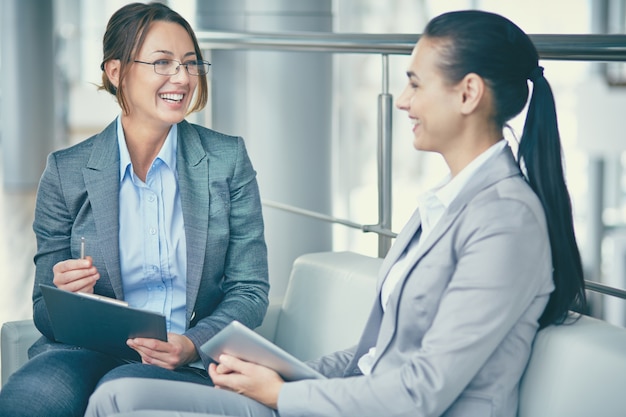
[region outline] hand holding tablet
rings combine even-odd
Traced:
[[[48,311],[54,335],[56,341],[98,351],[122,358],[140,361],[140,356],[136,351],[127,346],[126,341],[130,338],[141,337],[150,338],[166,341],[167,337],[165,317],[160,314],[130,307],[123,301],[110,298],[95,294],[75,293],[63,290],[53,286],[39,284]]]
[[[323,379],[327,378],[298,359],[237,321],[233,321],[200,347],[202,351],[216,361],[220,354],[227,354],[243,360],[265,366],[274,370],[286,381],[291,381],[303,379]]]

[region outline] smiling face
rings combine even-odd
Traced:
[[[407,71],[408,81],[407,85],[395,104],[400,109],[406,111],[413,124],[413,145],[418,150],[438,152],[444,155],[452,149],[462,126],[462,117],[459,106],[462,98],[461,85],[451,85],[444,77],[439,68],[440,57],[437,46],[439,41],[422,37],[414,48],[411,58],[411,62]]]
[[[183,66],[179,67],[178,73],[174,75],[162,75],[155,73],[154,66],[136,62],[131,64],[129,71],[123,82],[124,89],[129,111],[124,117],[129,122],[149,123],[153,127],[161,126],[167,128],[183,120],[187,113],[195,90],[198,83],[198,76],[189,75]],[[193,42],[186,30],[177,23],[162,21],[156,21],[151,25],[141,48],[135,55],[136,60],[152,63],[162,59],[172,59],[183,63],[200,59],[196,56]]]

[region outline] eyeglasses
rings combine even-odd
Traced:
[[[179,61],[170,59],[160,59],[153,62],[147,62],[138,60],[134,60],[134,62],[143,64],[152,65],[156,74],[169,76],[178,74],[181,66],[184,66],[189,75],[199,76],[208,74],[210,65],[210,63],[202,60],[190,61],[183,63]]]

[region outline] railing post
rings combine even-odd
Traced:
[[[391,181],[392,171],[392,121],[393,99],[389,91],[389,59],[388,54],[382,54],[382,92],[378,97],[378,212],[379,216],[377,225],[384,229],[390,230],[392,219],[392,185]],[[385,257],[391,245],[391,238],[385,235],[379,234],[378,239],[378,257]]]

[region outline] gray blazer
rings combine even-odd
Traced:
[[[256,173],[251,164],[242,138],[229,136],[183,121],[178,126],[177,173],[185,228],[187,252],[187,335],[197,348],[235,318],[251,328],[260,325],[267,309],[269,288],[266,245],[264,239],[264,228]],[[115,121],[102,132],[76,145],[50,154],[39,185],[33,227],[37,238],[36,271],[33,299],[35,324],[45,337],[30,353],[36,354],[52,342],[53,334],[38,283],[52,284],[52,267],[59,261],[79,257],[81,235],[86,238],[88,255],[92,256],[101,276],[95,287],[95,293],[120,299],[124,298],[120,268],[119,243],[119,211],[120,161]],[[210,359],[199,352],[206,367]]]
[[[551,253],[544,211],[537,197],[523,178],[508,146],[489,159],[482,169],[473,176],[423,243],[414,258],[410,269],[392,293],[384,315],[378,298],[375,303],[358,345],[351,349],[329,355],[310,363],[328,377],[342,377],[321,381],[303,381],[285,384],[279,396],[278,409],[281,417],[305,415],[309,416],[412,417],[438,416],[455,417],[514,417],[517,412],[519,382],[528,361],[538,322],[553,288]],[[378,291],[391,268],[416,233],[420,233],[420,217],[417,211],[399,235],[380,268]],[[358,359],[374,345],[377,353],[371,375],[362,376],[357,366]]]

